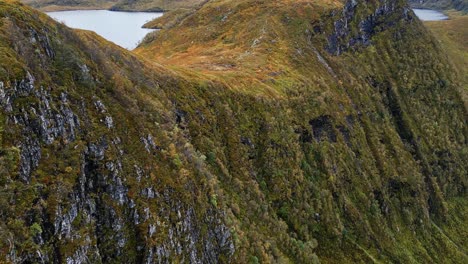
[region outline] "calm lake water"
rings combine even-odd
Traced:
[[[425,21],[434,21],[447,20],[448,18],[447,16],[442,13],[438,11],[426,9],[413,9],[413,10],[420,20]]]
[[[116,12],[104,10],[80,10],[76,11],[71,11],[49,12],[47,14],[56,20],[64,23],[68,26],[74,28],[90,30],[95,32],[108,40],[128,49],[134,49],[137,45],[145,36],[145,35],[154,30],[141,28],[145,23],[163,15],[163,13],[133,12]]]

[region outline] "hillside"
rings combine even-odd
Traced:
[[[90,32],[72,30],[27,7],[11,0],[0,3],[0,259],[17,263],[182,263],[467,263],[467,202],[468,144],[467,107],[460,94],[466,85],[457,63],[452,63],[440,44],[414,15],[404,1],[293,1],[223,0],[209,1],[198,9],[166,20],[172,25],[153,35],[133,54],[110,43]]]
[[[453,10],[461,11],[467,14],[468,10],[468,0],[409,0],[409,2],[413,8],[419,8],[434,9],[442,11]]]
[[[458,13],[450,12],[450,18],[449,20],[434,22],[425,22],[425,24],[431,31],[441,44],[442,48],[446,51],[451,63],[452,62],[462,84],[461,86],[465,104],[468,104],[468,27],[464,26],[468,24],[468,16]]]
[[[189,259],[193,262],[205,263],[213,259],[226,259],[234,253],[232,234],[225,221],[225,213],[209,201],[213,186],[201,153],[197,152],[188,141],[185,131],[179,127],[176,107],[165,93],[165,89],[172,90],[194,85],[157,66],[147,66],[134,56],[90,32],[71,30],[44,15],[11,1],[1,1],[0,6],[0,74],[1,131],[0,144],[0,263],[6,260],[16,263],[110,263],[134,263],[143,261]]]

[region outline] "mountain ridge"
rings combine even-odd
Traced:
[[[115,46],[91,32],[71,30],[26,7],[8,0],[0,4],[0,58],[9,63],[0,63],[1,139],[0,163],[2,196],[0,257],[13,262],[115,262],[270,263],[442,262],[463,263],[466,259],[466,163],[466,109],[457,88],[462,84],[437,41],[413,14],[404,1],[333,1],[319,4],[314,1],[212,1],[148,41],[133,54]],[[261,13],[267,7],[276,12]]]

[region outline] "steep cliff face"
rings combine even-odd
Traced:
[[[67,29],[36,12],[12,2],[0,2],[0,103],[1,107],[0,198],[0,258],[13,262],[124,263],[237,263],[420,262],[466,263],[466,232],[467,136],[466,109],[456,88],[464,84],[452,74],[452,67],[437,43],[414,16],[404,1],[279,1],[223,1],[211,1],[161,32],[137,51],[141,56],[131,54],[108,43],[92,33]]]
[[[212,205],[205,194],[209,188],[201,158],[177,127],[174,108],[160,86],[184,86],[182,82],[144,65],[134,57],[88,33],[75,33],[43,15],[21,6],[17,3],[0,2],[1,79],[0,83],[1,129],[1,224],[0,255],[2,260],[18,263],[51,263],[166,262],[170,260],[203,263],[232,256],[234,252],[231,232],[225,223],[224,212]]]
[[[371,10],[366,12],[360,9],[364,3],[355,1],[346,1],[343,8],[340,12],[333,13],[333,26],[332,33],[328,37],[328,42],[326,49],[330,54],[339,55],[346,51],[362,47],[367,47],[372,45],[372,38],[379,33],[392,28],[395,24],[403,22],[405,24],[414,19],[411,12],[404,2],[400,1],[381,1],[376,4],[372,4],[372,2],[368,2],[365,6]],[[319,27],[314,30],[321,30]]]

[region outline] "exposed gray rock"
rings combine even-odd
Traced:
[[[207,213],[204,219],[198,219],[194,207],[181,203],[175,196],[173,190],[166,189],[163,194],[158,192],[154,186],[141,183],[149,177],[142,164],[134,164],[134,172],[130,176],[122,163],[124,151],[122,139],[109,130],[107,135],[94,142],[85,142],[82,154],[82,163],[73,188],[58,204],[47,228],[49,233],[57,238],[57,243],[62,244],[79,241],[79,246],[62,258],[62,262],[71,263],[98,263],[103,261],[103,256],[125,256],[125,251],[138,225],[147,224],[147,232],[139,238],[138,247],[147,263],[167,263],[176,257],[190,263],[215,263],[221,254],[233,254],[234,249],[228,228],[224,226],[221,220],[223,215],[213,210]],[[43,148],[54,146],[58,140],[66,145],[83,138],[83,130],[90,122],[86,114],[87,110],[84,100],[78,101],[71,99],[65,91],[55,96],[48,87],[34,87],[35,79],[30,73],[23,80],[13,83],[12,87],[7,87],[4,82],[0,82],[0,106],[8,114],[7,121],[21,129],[22,137],[17,144],[20,150],[20,177],[25,182],[30,182],[32,173],[39,167],[42,156]],[[141,185],[140,192],[142,196],[162,203],[158,212],[154,212],[129,198],[126,180],[134,176]],[[104,123],[108,129],[114,127],[114,120],[100,99],[94,98],[94,107],[100,113],[105,115]],[[144,144],[140,147],[150,153],[161,150],[150,133],[140,139]],[[144,239],[158,235],[158,233],[168,234],[158,245],[145,248]],[[45,263],[56,259],[39,251],[35,258]],[[103,241],[115,241],[115,246],[110,253],[108,248],[102,246]],[[208,225],[212,230],[203,236],[201,231],[203,225]],[[17,98],[27,98],[28,104],[17,103]],[[77,110],[82,120],[78,116],[72,108],[74,104],[78,104]],[[38,244],[46,243],[47,238],[40,237]],[[83,229],[88,230],[83,238]],[[75,149],[82,145],[76,144]]]
[[[78,214],[78,208],[76,202],[72,203],[70,209],[69,207],[68,213],[63,213],[63,208],[59,205],[56,211],[56,216],[54,225],[56,234],[57,235],[59,239],[65,238],[70,239],[71,237],[72,228],[71,224]]]
[[[36,88],[34,84],[35,78],[28,72],[24,79],[14,83],[13,87],[7,89],[2,81],[0,88],[0,103],[6,113],[12,113],[16,111],[16,114],[8,116],[7,120],[13,124],[21,126],[23,138],[18,146],[21,151],[20,178],[29,183],[32,171],[38,167],[41,156],[41,142],[48,144],[52,144],[56,139],[61,138],[67,143],[75,140],[77,131],[80,125],[78,118],[69,106],[66,93],[62,93],[59,99],[53,98],[45,87]],[[29,101],[29,105],[16,105],[16,99],[28,97]]]
[[[107,128],[109,129],[113,128],[113,120],[111,116],[106,116],[104,122]]]
[[[156,197],[154,196],[158,196],[159,198],[159,194],[155,191],[154,191],[153,187],[147,187],[142,190],[142,196],[147,197],[145,198],[152,199]]]
[[[91,158],[98,160],[103,160],[105,155],[105,151],[107,150],[108,146],[107,141],[104,139],[106,138],[102,138],[99,143],[95,144],[96,143],[90,143],[87,149],[87,153],[85,154],[89,154]]]
[[[208,234],[202,235],[199,220],[196,219],[195,209],[190,206],[185,206],[177,200],[171,199],[171,191],[167,190],[163,193],[161,198],[170,204],[169,210],[174,214],[169,213],[162,207],[159,216],[163,217],[165,223],[172,223],[167,228],[167,241],[153,248],[148,248],[146,252],[146,263],[167,263],[176,256],[189,256],[189,259],[184,261],[191,263],[218,263],[220,254],[231,256],[234,252],[234,246],[229,229],[222,223],[221,219],[222,215],[215,210],[208,210],[202,224],[208,226]],[[148,228],[148,237],[150,237],[158,230],[156,226],[150,224]],[[203,245],[202,250],[197,247],[200,243]],[[176,216],[176,218],[170,218],[170,215]],[[151,214],[148,208],[147,213]]]
[[[11,99],[10,97],[5,89],[6,88],[4,83],[2,82],[0,82],[0,106],[7,112],[12,112]]]
[[[88,82],[92,82],[93,80],[93,76],[92,78],[91,72],[89,68],[86,64],[79,64],[78,66],[80,70],[80,80],[83,81]]]
[[[102,102],[102,101],[97,99],[96,97],[94,103],[94,104],[97,110],[101,113],[106,113],[107,111],[106,107],[105,106]]]
[[[39,134],[44,142],[51,144],[58,138],[63,138],[67,142],[73,142],[76,138],[76,130],[79,129],[80,123],[78,118],[69,107],[67,101],[67,95],[63,92],[59,101],[57,103],[51,96],[48,91],[41,87],[39,91],[35,93],[39,101],[38,111],[33,111],[39,120]],[[52,109],[51,104],[59,107],[59,111]]]
[[[86,237],[84,241],[84,245],[81,246],[74,252],[75,253],[71,256],[66,257],[66,263],[69,264],[73,264],[94,263],[101,263],[101,258],[99,254],[99,252],[95,245],[93,245],[93,243],[89,236],[86,236]]]
[[[28,71],[26,76],[27,77],[23,79],[16,84],[14,88],[15,94],[18,97],[25,97],[30,95],[34,90],[34,85],[35,79]]]
[[[157,143],[155,143],[152,135],[150,134],[149,134],[145,137],[141,137],[140,139],[142,143],[143,143],[146,150],[149,153],[156,151],[160,149],[160,147],[155,144]]]
[[[29,183],[31,178],[31,172],[35,170],[38,166],[41,158],[41,148],[38,140],[30,135],[26,131],[23,137],[23,141],[19,145],[21,161],[20,162],[20,176],[23,181]]]
[[[149,232],[148,230],[149,237],[152,237],[153,235],[156,231],[156,226],[152,224],[150,224],[149,227]]]
[[[138,165],[134,165],[135,171],[137,175],[137,177],[136,178],[138,182],[141,182],[142,177],[144,176],[144,172],[142,168],[141,169]]]
[[[339,55],[348,50],[360,47],[365,47],[372,44],[372,36],[379,32],[395,25],[398,19],[408,21],[412,20],[408,6],[401,6],[397,1],[379,0],[373,13],[361,14],[355,14],[359,4],[360,5],[368,4],[363,1],[359,2],[355,0],[348,0],[343,7],[341,14],[333,14],[331,15],[339,17],[334,23],[334,30],[327,37],[327,44],[325,48],[330,54]],[[353,23],[357,24],[358,28],[356,30],[352,28]],[[392,16],[392,20],[388,18]]]
[[[31,38],[31,42],[34,43],[39,42],[40,45],[48,57],[53,58],[55,57],[55,53],[53,49],[52,48],[51,42],[48,36],[48,32],[38,32],[34,29],[30,29]]]

